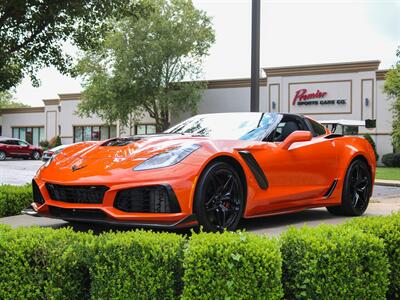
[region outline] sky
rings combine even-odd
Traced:
[[[371,60],[381,60],[380,69],[390,68],[396,61],[395,53],[400,41],[400,0],[382,1],[308,0],[275,1],[269,0],[261,0],[261,31],[260,68],[269,67]],[[203,10],[213,18],[216,40],[203,64],[203,79],[221,79],[250,77],[251,23],[251,0],[193,0],[196,7]],[[28,78],[24,79],[21,84],[17,86],[14,94],[16,99],[32,106],[43,106],[42,99],[51,99],[62,93],[76,93],[82,90],[80,80],[61,75],[55,68],[45,68],[39,72],[40,87],[34,88]],[[65,46],[65,51],[71,53],[75,51],[72,46]]]

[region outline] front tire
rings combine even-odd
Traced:
[[[206,231],[212,231],[235,230],[242,216],[244,208],[244,188],[240,177],[234,167],[227,163],[223,162],[215,162],[207,166],[200,178],[196,188],[194,207],[199,223]]]
[[[39,160],[41,158],[41,154],[37,151],[34,151],[32,154],[32,158],[35,160]]]
[[[4,151],[0,151],[0,161],[2,161],[6,159],[6,153]]]
[[[371,173],[368,166],[364,161],[357,159],[352,162],[347,170],[342,193],[342,204],[338,206],[333,206],[327,207],[327,210],[334,215],[357,216],[361,215],[367,210],[372,189],[372,180]]]

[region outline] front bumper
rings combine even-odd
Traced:
[[[28,215],[36,217],[44,217],[56,219],[61,219],[67,221],[79,222],[99,224],[116,225],[130,226],[134,227],[153,228],[166,228],[164,229],[173,228],[182,228],[195,226],[198,224],[196,216],[194,214],[186,216],[180,220],[171,223],[157,222],[153,222],[137,221],[131,220],[123,221],[115,219],[107,218],[99,218],[76,216],[56,216],[51,214],[47,212],[43,213],[37,211],[34,207],[37,204],[33,203],[32,205],[22,211],[22,213]]]
[[[44,201],[39,203],[36,200],[31,206],[23,211],[24,214],[47,217],[71,221],[94,223],[117,224],[141,227],[166,228],[192,227],[198,224],[196,219],[192,212],[192,205],[191,200],[194,189],[194,183],[193,178],[174,178],[166,179],[148,180],[133,180],[129,182],[113,183],[106,184],[105,182],[91,182],[91,184],[105,184],[109,188],[105,193],[101,203],[72,203],[54,200],[50,195],[49,191],[46,187],[46,183],[70,185],[86,185],[89,183],[60,182],[56,182],[52,180],[44,180],[37,176],[33,178]],[[114,203],[119,192],[127,189],[138,188],[153,185],[167,185],[171,187],[175,194],[181,210],[174,212],[129,212],[121,210],[115,207]],[[93,211],[100,212],[93,215],[84,213]]]

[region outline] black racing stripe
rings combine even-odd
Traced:
[[[268,181],[264,173],[258,163],[254,157],[250,152],[246,151],[239,151],[239,153],[246,163],[253,174],[260,188],[264,190],[268,188]]]

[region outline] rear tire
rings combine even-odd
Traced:
[[[199,224],[207,231],[212,231],[235,230],[243,214],[245,201],[244,200],[244,188],[239,175],[233,166],[224,162],[215,162],[207,166],[201,176],[197,185],[194,200],[194,210],[196,213]]]
[[[359,216],[364,213],[368,206],[372,188],[372,180],[371,173],[367,164],[363,160],[357,159],[352,162],[347,170],[342,193],[342,203],[338,206],[331,206],[327,207],[327,210],[334,215],[355,216]]]
[[[0,161],[2,161],[6,159],[6,153],[4,151],[0,151]]]

